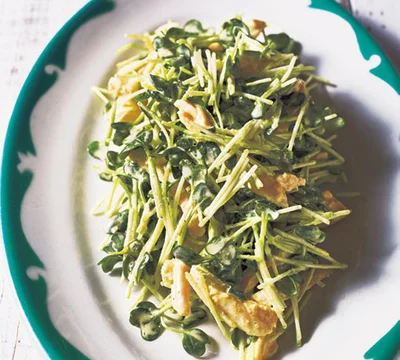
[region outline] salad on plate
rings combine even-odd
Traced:
[[[118,51],[126,54],[126,59],[118,63],[115,74],[109,79],[107,87],[93,87],[94,92],[104,101],[104,112],[107,128],[104,138],[90,143],[87,150],[98,162],[95,167],[100,179],[109,183],[110,192],[95,207],[92,214],[106,216],[111,220],[102,249],[106,254],[99,263],[105,273],[120,273],[127,287],[127,297],[133,297],[129,320],[147,342],[155,340],[166,330],[181,334],[184,351],[195,357],[203,357],[212,341],[201,326],[207,319],[215,322],[226,339],[246,360],[267,359],[277,351],[279,337],[293,324],[295,328],[297,346],[302,344],[301,311],[315,286],[322,286],[335,269],[345,269],[346,265],[333,258],[322,246],[326,238],[325,229],[351,213],[329,189],[329,184],[346,181],[342,166],[345,160],[333,147],[337,131],[344,126],[344,120],[331,108],[318,105],[311,95],[313,88],[333,85],[313,72],[316,68],[300,63],[301,45],[285,33],[269,33],[267,23],[259,20],[245,21],[238,17],[226,21],[218,31],[204,27],[198,20],[190,20],[183,26],[170,22],[145,35],[127,34],[131,42]]]

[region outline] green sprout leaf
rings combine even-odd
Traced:
[[[141,302],[131,311],[129,320],[132,325],[136,327],[140,328],[141,335],[144,340],[149,341],[153,341],[160,337],[164,329],[161,324],[160,314],[156,314],[158,310],[156,306],[150,302]]]
[[[320,228],[314,225],[310,226],[298,226],[295,231],[296,234],[300,237],[309,242],[314,244],[318,244],[324,242],[326,236],[324,232],[320,230]]]
[[[295,281],[289,276],[290,277],[285,277],[285,278],[277,282],[276,285],[277,289],[282,293],[290,297],[291,296],[297,295],[298,291],[298,289]]]
[[[195,357],[199,357],[203,356],[206,350],[206,345],[210,343],[210,339],[208,335],[203,331],[199,329],[193,329],[184,333],[182,341],[182,345],[185,351],[190,355]]]
[[[104,273],[109,273],[114,269],[116,265],[122,261],[122,256],[120,255],[109,255],[105,257],[98,262],[98,265],[100,265]]]
[[[88,153],[94,158],[100,160],[101,160],[100,153],[101,146],[99,141],[93,141],[88,145],[87,149]]]
[[[143,272],[147,265],[150,263],[152,259],[149,253],[145,253],[145,254],[143,257],[143,258],[140,263],[137,271],[135,280],[137,284],[139,282]]]
[[[187,247],[181,246],[177,246],[173,251],[173,253],[174,257],[180,260],[189,266],[200,264],[204,259],[197,253],[193,250]]]
[[[196,34],[202,33],[206,31],[203,27],[200,21],[194,19],[190,19],[192,20],[187,21],[183,27],[183,28],[186,32],[193,33],[198,33]]]
[[[196,204],[199,204],[202,209],[204,209],[209,205],[210,205],[212,201],[214,198],[214,194],[213,194],[205,183],[201,182],[194,188],[193,193],[193,199]]]
[[[250,340],[248,335],[245,332],[238,328],[235,328],[231,333],[231,341],[233,346],[237,349],[239,349],[241,344],[244,344],[245,348],[246,346],[247,348],[250,343]]]

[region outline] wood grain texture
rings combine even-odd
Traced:
[[[30,69],[42,50],[59,28],[84,4],[87,0],[0,0],[0,93],[2,101],[0,108],[0,158],[5,134],[5,130],[17,95]],[[22,316],[10,283],[3,254],[0,255],[0,360],[37,360],[46,358],[27,326],[25,320]],[[400,1],[386,0],[347,0],[346,4],[350,7],[354,15],[365,25],[372,35],[382,46],[398,69],[400,69],[400,26],[399,22],[400,12]]]

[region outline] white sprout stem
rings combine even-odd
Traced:
[[[283,83],[287,80],[288,80],[293,70],[298,57],[294,55],[290,61],[289,65],[284,75],[282,76],[281,81]]]
[[[213,316],[217,324],[225,338],[229,341],[232,340],[230,336],[222,322],[222,321],[213,303],[208,291],[204,278],[201,274],[198,274],[200,278],[196,281],[192,274],[186,272],[186,278],[191,286],[198,296],[208,308]]]
[[[185,184],[185,178],[182,176],[177,186],[176,192],[174,198],[174,203],[173,214],[174,218],[176,218],[178,214],[178,209],[180,205],[180,201],[182,194],[183,188]]]
[[[330,221],[321,215],[307,208],[303,207],[302,210],[304,213],[313,217],[323,223],[327,225],[330,225]]]
[[[267,78],[266,78],[250,82],[246,83],[246,86],[253,86],[269,82],[273,81],[271,80],[273,79],[269,77]]]
[[[302,205],[293,205],[295,206],[288,207],[283,209],[277,210],[277,213],[282,214],[284,214],[292,212],[299,210],[303,209],[302,208]]]
[[[293,148],[297,134],[299,130],[302,119],[308,106],[308,103],[306,103],[302,105],[302,106],[298,116],[289,142],[288,149],[290,151],[294,150],[293,149]]]
[[[131,238],[133,234],[133,224],[135,216],[135,212],[137,212],[137,208],[133,208],[133,207],[129,209],[128,216],[128,221],[125,239],[124,240],[124,247],[127,247],[130,242]]]
[[[262,289],[281,280],[286,277],[306,270],[306,268],[304,267],[296,267],[298,268],[293,268],[286,271],[272,278],[268,279],[264,282],[257,286],[258,289]]]
[[[158,219],[157,223],[150,237],[143,247],[136,261],[131,273],[131,278],[133,282],[134,286],[135,285],[139,284],[136,282],[136,276],[139,270],[139,268],[144,257],[146,253],[150,253],[152,249],[153,249],[160,237],[163,229],[164,227],[164,223],[163,219]]]
[[[164,219],[166,229],[167,233],[167,237],[171,237],[174,231],[174,228],[171,219],[170,215],[169,210],[165,205],[164,198],[163,200],[161,185],[158,177],[157,170],[152,159],[148,156],[148,166],[150,178],[150,184],[153,192],[155,204],[156,205],[157,217],[160,219]]]
[[[224,185],[212,202],[204,211],[205,216],[202,222],[198,223],[200,227],[204,226],[222,205],[223,205],[236,193],[232,191],[240,180],[239,176],[243,172],[247,165],[249,161],[247,157],[249,152],[245,150],[240,158],[238,162],[232,171]]]
[[[316,246],[309,243],[303,239],[295,235],[287,233],[278,229],[275,229],[275,232],[280,235],[297,243],[303,246],[309,250],[311,252],[335,264],[339,264],[336,260],[331,257],[328,252]]]
[[[339,154],[339,153],[332,149],[332,147],[326,145],[321,143],[322,144],[319,144],[323,149],[335,157],[342,163],[346,162],[345,161],[344,157]]]
[[[324,139],[317,135],[311,132],[307,133],[307,135],[314,139],[318,144],[322,145],[322,144],[328,147],[332,147],[332,145],[329,140]]]
[[[136,231],[138,235],[143,236],[147,230],[147,226],[151,217],[156,213],[156,208],[150,209],[150,202],[146,202],[143,208],[143,210],[141,218]]]
[[[113,185],[108,199],[106,207],[105,212],[108,212],[110,209],[112,205],[114,196],[118,185],[118,181],[116,180],[119,178],[113,178]]]
[[[269,280],[271,276],[265,261],[265,251],[264,251],[267,232],[267,226],[268,222],[266,213],[263,212],[259,236],[257,233],[257,227],[253,227],[255,239],[255,248],[254,253],[258,260],[257,261],[262,280],[265,282]],[[286,323],[283,317],[283,312],[285,308],[285,304],[280,298],[274,285],[270,283],[266,288],[262,290],[266,296],[270,304],[273,305],[275,311],[281,323],[282,327],[287,327]]]
[[[291,167],[294,169],[299,169],[304,167],[311,166],[317,164],[317,161],[313,160],[314,161],[310,161],[302,163],[295,164]]]
[[[274,101],[267,99],[251,94],[247,93],[241,93],[239,94],[251,100],[258,101],[259,101],[268,105],[272,105]]]
[[[296,297],[291,297],[291,302],[293,310],[294,319],[296,334],[296,342],[297,346],[301,346],[302,340],[302,336],[300,324],[300,317],[298,305],[298,301]]]
[[[280,82],[278,78],[276,78],[270,85],[268,89],[266,91],[261,97],[263,98],[267,98],[275,91],[279,88],[281,83]]]
[[[229,236],[229,239],[232,240],[236,238],[240,235],[245,231],[255,225],[261,221],[261,218],[256,218],[255,220],[251,221],[246,220],[246,223],[234,233]]]
[[[298,80],[297,78],[293,78],[289,80],[288,80],[283,83],[282,82],[281,88],[284,88],[293,84]]]
[[[102,91],[103,89],[100,88],[96,86],[95,86],[91,88],[93,89],[92,90],[106,105],[109,101],[105,95],[104,95]]]
[[[333,134],[333,135],[326,139],[329,143],[331,143],[337,138],[337,134]]]
[[[329,115],[324,117],[324,119],[328,121],[329,120],[333,119],[337,117],[337,114],[333,113],[335,114],[331,114]]]
[[[91,214],[94,216],[99,216],[104,215],[105,211],[100,209],[103,205],[106,199],[107,198],[103,198],[103,199],[97,202],[97,203],[91,211]]]
[[[280,262],[282,263],[299,266],[303,266],[308,268],[321,269],[343,269],[347,268],[347,265],[338,263],[336,264],[319,264],[309,263],[305,261],[300,261],[288,259],[287,258],[276,255],[274,255],[275,259]]]
[[[165,241],[162,249],[157,267],[156,274],[158,275],[161,267],[169,256],[172,250],[175,243],[182,245],[184,239],[183,234],[187,225],[194,213],[196,209],[194,209],[192,205],[193,205],[192,198],[190,198],[186,208],[181,217],[178,223],[174,232],[170,238]]]
[[[231,198],[238,190],[244,186],[255,173],[258,168],[258,166],[257,165],[253,165],[247,173],[242,174],[238,183],[235,187],[232,193],[232,194]]]
[[[249,121],[243,128],[237,132],[235,136],[229,141],[221,152],[215,160],[210,166],[208,170],[209,174],[210,173],[216,168],[222,165],[227,159],[228,154],[233,147],[243,139],[244,139],[249,132],[253,130],[256,125],[256,123],[252,121]],[[246,150],[247,152],[248,154],[248,150]]]

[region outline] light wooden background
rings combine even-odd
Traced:
[[[0,0],[0,159],[7,124],[17,95],[30,69],[42,50],[58,29],[84,4],[87,0]],[[22,316],[11,285],[5,263],[2,245],[0,245],[0,360],[37,360],[46,358]],[[345,0],[341,2],[362,22],[381,45],[397,68],[400,69],[400,0]]]

